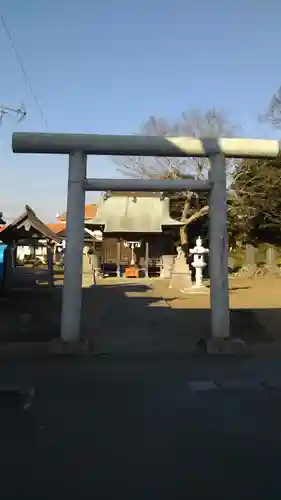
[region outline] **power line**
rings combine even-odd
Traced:
[[[38,108],[45,125],[46,129],[48,129],[49,128],[47,120],[43,111],[42,107],[39,102],[33,89],[31,82],[24,65],[22,60],[16,47],[7,24],[2,14],[0,16],[2,25],[10,42],[11,46],[12,49],[15,55],[22,72],[27,83],[35,103],[36,104]]]

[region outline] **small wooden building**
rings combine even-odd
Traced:
[[[33,210],[26,204],[25,210],[21,215],[8,225],[3,228],[0,234],[0,238],[4,243],[15,244],[22,246],[32,246],[34,247],[43,246],[49,243],[61,243],[61,237],[53,231],[39,219]]]
[[[55,233],[37,217],[34,211],[26,204],[25,210],[20,216],[11,223],[3,228],[0,233],[0,240],[7,245],[5,252],[5,267],[7,271],[6,276],[9,283],[16,280],[17,254],[18,250],[22,250],[24,255],[29,255],[33,259],[46,260],[48,267],[47,273],[49,282],[52,283],[53,257],[55,245],[61,243],[62,239],[59,235]]]
[[[100,250],[102,273],[122,275],[127,267],[133,264],[139,269],[138,275],[155,275],[159,274],[163,265],[163,257],[175,255],[174,241],[178,238],[179,227],[181,223],[171,218],[169,208],[169,199],[157,193],[134,193],[122,192],[120,193],[111,193],[105,196],[97,210],[96,216],[91,220],[85,221],[88,228],[92,230],[101,230],[103,234],[103,239]]]

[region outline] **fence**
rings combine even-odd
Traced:
[[[75,134],[15,133],[12,140],[13,152],[19,153],[69,154],[69,164],[67,206],[67,219],[65,269],[61,326],[61,338],[67,342],[79,340],[82,299],[82,256],[84,241],[84,217],[85,191],[105,191],[109,190],[120,191],[174,192],[190,190],[197,191],[209,191],[210,243],[210,261],[211,329],[213,338],[224,338],[229,336],[230,329],[229,316],[228,267],[227,216],[227,199],[225,157],[248,158],[273,158],[279,154],[279,142],[272,140],[244,139],[234,138],[211,139],[207,138],[198,139],[182,137],[158,137]],[[166,180],[86,179],[87,155],[133,155],[167,157],[209,157],[211,165],[208,181],[194,180]]]

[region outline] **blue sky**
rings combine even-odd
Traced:
[[[162,116],[170,119],[177,118],[183,110],[215,107],[225,110],[231,120],[242,127],[244,135],[276,137],[277,132],[257,123],[257,115],[265,111],[271,96],[281,86],[281,68],[280,59],[281,33],[280,27],[281,5],[277,0],[238,0],[234,1],[212,0],[142,0],[79,0],[2,0],[0,10],[9,28],[37,97],[48,121],[50,131],[97,133],[137,133],[142,122],[151,115]],[[14,155],[11,150],[11,135],[13,131],[45,131],[44,123],[15,57],[4,29],[0,25],[1,95],[0,103],[16,108],[23,99],[28,113],[26,120],[20,124],[6,116],[0,130],[1,209],[9,222],[20,213],[27,202],[47,222],[53,221],[57,212],[65,208],[67,173],[67,158],[59,156],[27,155]],[[89,160],[88,175],[100,177],[118,176],[116,167],[109,157],[96,157]],[[91,201],[95,196],[91,194],[86,198]]]

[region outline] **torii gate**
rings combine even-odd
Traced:
[[[228,338],[230,333],[229,309],[228,274],[227,201],[225,158],[276,158],[279,153],[279,142],[275,140],[228,138],[217,139],[205,138],[198,139],[185,137],[154,137],[122,135],[26,133],[13,133],[12,150],[16,153],[69,154],[69,164],[67,204],[67,217],[65,267],[61,327],[61,339],[67,342],[74,342],[80,339],[80,327],[82,300],[82,256],[84,241],[84,217],[85,191],[119,191],[176,192],[189,190],[196,191],[209,191],[209,201],[210,265],[211,329],[213,338]],[[88,179],[86,175],[87,155],[133,155],[167,157],[209,157],[211,165],[208,180],[168,180]]]

